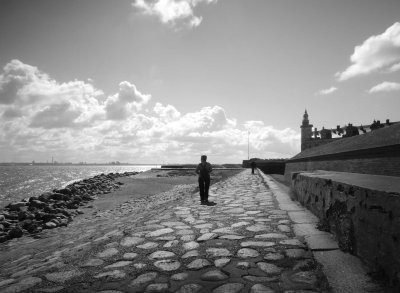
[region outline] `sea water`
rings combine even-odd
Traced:
[[[154,165],[7,165],[5,166],[0,166],[0,207],[3,207],[9,203],[33,196],[37,196],[44,192],[52,190],[56,188],[61,188],[73,182],[94,176],[100,174],[131,172],[136,171],[140,172],[148,170],[155,167],[161,167]]]

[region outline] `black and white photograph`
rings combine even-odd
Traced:
[[[122,293],[147,292],[187,293],[400,293],[400,0],[0,0],[0,293],[26,292],[39,293]]]

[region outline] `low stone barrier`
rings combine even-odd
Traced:
[[[292,173],[292,188],[296,199],[320,218],[320,228],[333,233],[338,241],[339,247],[343,250],[358,256],[370,269],[374,276],[381,279],[388,285],[390,292],[400,292],[400,177],[338,172],[317,171],[315,172],[304,172]]]
[[[120,177],[129,176],[137,174],[139,172],[126,172],[124,173],[118,173],[102,174],[70,184],[64,188],[60,189],[56,189],[51,192],[45,192],[39,196],[35,196],[15,203],[11,203],[4,208],[0,213],[0,243],[14,238],[18,238],[25,234],[35,234],[40,232],[44,229],[51,229],[62,226],[67,226],[74,216],[82,213],[78,208],[95,199],[97,195],[102,194],[109,193],[118,188],[123,184],[114,180]]]

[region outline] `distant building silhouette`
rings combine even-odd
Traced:
[[[350,123],[346,126],[341,127],[339,124],[335,129],[325,129],[323,126],[320,131],[315,127],[313,131],[313,126],[310,122],[307,110],[305,110],[301,126],[301,151],[321,145],[329,143],[333,141],[358,135],[373,131],[381,128],[395,124],[400,123],[400,122],[390,122],[388,118],[385,124],[381,124],[379,120],[374,120],[371,125],[366,125],[354,126]],[[332,138],[333,134],[338,137]]]

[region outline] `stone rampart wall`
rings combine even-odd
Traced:
[[[299,161],[287,161],[285,168],[285,181],[289,183],[291,182],[291,173],[295,172],[304,171],[327,170],[331,171],[346,172],[367,174],[371,174],[393,176],[400,176],[400,157],[388,157],[384,158],[368,158],[330,159],[328,158],[320,160],[312,160],[314,159]]]
[[[341,175],[345,180],[339,180],[335,177],[321,176],[316,173],[293,173],[292,188],[297,200],[318,216],[321,221],[321,226],[335,235],[341,249],[347,251],[360,257],[368,266],[375,276],[382,277],[384,282],[390,286],[389,292],[400,292],[400,193],[390,190],[391,182],[395,182],[398,190],[400,185],[400,178],[387,176],[366,175],[345,173]],[[364,187],[355,180],[351,183],[351,175],[360,178],[370,186]],[[376,184],[380,186],[380,190],[375,190],[371,185]],[[379,184],[380,176],[384,180]]]

